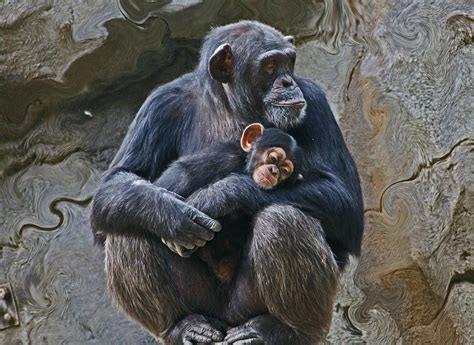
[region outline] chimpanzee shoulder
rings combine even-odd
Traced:
[[[128,132],[112,164],[113,169],[109,170],[104,176],[104,180],[118,171],[127,171],[132,172],[145,179],[154,180],[164,169],[168,163],[178,157],[177,147],[185,129],[187,120],[191,115],[187,111],[185,100],[192,97],[192,90],[190,86],[193,80],[192,74],[187,74],[171,82],[160,86],[152,91],[139,110],[134,120],[130,125]]]

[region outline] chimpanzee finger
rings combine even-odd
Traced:
[[[191,253],[186,249],[179,245],[175,244],[176,252],[178,255],[184,258],[186,258],[190,257]]]
[[[259,340],[259,337],[256,331],[252,328],[245,324],[243,325],[232,328],[228,330],[226,335],[225,340],[226,341],[230,343],[234,343],[238,341],[246,341],[250,340],[254,341]],[[259,343],[263,345],[263,342]]]
[[[213,239],[215,235],[215,233],[210,230],[190,221],[189,227],[189,231],[188,235],[193,244],[197,245],[200,241],[204,240],[205,241],[209,241]]]
[[[195,240],[191,241],[187,241],[177,240],[175,241],[175,245],[177,245],[183,247],[188,250],[192,250],[196,248],[196,245],[191,242],[195,242]]]
[[[196,246],[199,247],[204,247],[206,243],[207,242],[203,240],[199,240],[199,239],[195,241]]]
[[[179,245],[179,244],[169,241],[167,241],[163,239],[161,239],[164,244],[173,252],[182,257],[186,258],[190,256],[197,248],[193,246],[193,248],[191,249],[186,249]]]
[[[202,226],[215,232],[219,232],[222,228],[220,222],[209,217],[207,215],[200,211],[190,206],[188,207],[183,209],[183,213],[196,223]]]
[[[211,341],[219,341],[224,339],[224,334],[220,330],[212,328],[210,324],[202,323],[201,324],[195,325],[190,329],[186,331],[186,334],[191,336],[190,338],[193,340],[202,342]]]
[[[193,343],[200,343],[198,344],[205,343],[211,343],[212,341],[212,339],[208,337],[201,335],[193,331],[189,331],[187,332],[189,339],[193,341]]]
[[[166,239],[161,238],[162,243],[166,245],[169,249],[177,254],[178,254],[174,245],[170,242],[165,240]]]
[[[191,250],[185,249],[183,247],[182,253],[182,257],[187,258],[191,256],[191,255],[199,249],[199,247],[195,247],[195,248]]]

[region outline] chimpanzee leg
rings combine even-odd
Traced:
[[[172,252],[157,239],[149,237],[136,237],[117,235],[108,235],[105,246],[106,264],[106,271],[109,289],[121,309],[132,318],[138,322],[158,339],[164,340],[166,344],[183,344],[216,341],[222,340],[224,336],[221,330],[225,330],[225,325],[208,316],[216,314],[218,305],[217,294],[214,284],[205,266],[199,260],[191,258],[187,259],[180,257]],[[207,316],[195,314],[197,311]]]
[[[247,300],[249,295],[245,290],[254,290],[268,314],[263,314],[251,319],[242,325],[228,331],[226,339],[232,342],[249,339],[260,339],[269,344],[314,344],[323,339],[329,329],[339,274],[339,270],[331,250],[325,239],[323,230],[318,220],[291,206],[274,205],[266,208],[256,216],[253,232],[250,238],[248,252],[242,267],[250,267],[253,271],[251,275],[246,277],[243,272],[239,273],[235,298]],[[251,303],[244,301],[242,313],[249,309]]]

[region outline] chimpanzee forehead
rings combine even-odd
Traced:
[[[259,56],[266,53],[271,54],[270,52],[281,54],[288,54],[290,59],[295,53],[293,44],[288,41],[282,33],[267,25],[258,22],[250,21],[242,21],[240,22],[231,24],[213,29],[205,38],[201,50],[200,65],[200,69],[207,74],[209,59],[218,47],[224,44],[229,44],[232,52],[237,70],[242,71],[249,66],[262,61]],[[285,55],[279,55],[284,57]]]
[[[259,55],[258,54],[257,60],[260,61],[267,60],[273,58],[295,58],[296,56],[296,52],[294,49],[290,48],[285,48],[281,49],[272,49],[264,52]]]

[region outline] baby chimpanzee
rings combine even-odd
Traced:
[[[303,177],[298,172],[300,149],[292,136],[276,128],[264,129],[263,125],[256,122],[246,127],[243,132],[240,144],[232,142],[227,142],[211,145],[200,153],[182,157],[172,163],[169,167],[154,184],[167,189],[186,198],[195,191],[209,184],[219,180],[232,173],[244,172],[252,175],[257,185],[265,189],[271,189],[281,183],[293,183]]]
[[[186,198],[197,190],[221,179],[232,173],[246,173],[251,175],[258,186],[267,190],[273,189],[278,185],[293,183],[303,178],[299,172],[300,150],[294,138],[280,129],[272,128],[264,129],[263,124],[253,123],[244,129],[240,143],[230,142],[212,145],[197,154],[182,157],[172,163],[169,167],[154,184]],[[183,248],[177,248],[166,243],[171,250],[178,252],[182,256],[188,256],[197,250],[200,258],[207,263],[221,282],[228,283],[232,280],[236,265],[240,256],[241,242],[245,237],[238,229],[247,227],[241,226],[252,219],[243,214],[239,214],[219,219],[226,229],[223,233],[219,233],[215,239],[202,248]]]

